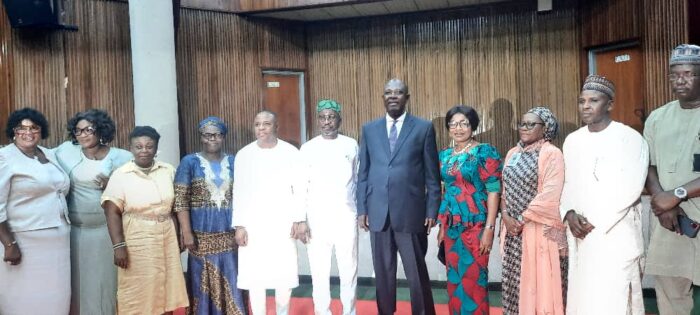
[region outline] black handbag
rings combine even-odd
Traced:
[[[444,241],[441,241],[439,244],[439,248],[437,256],[438,260],[444,265],[446,265],[446,257]]]

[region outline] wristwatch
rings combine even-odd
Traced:
[[[688,198],[687,197],[688,194],[686,189],[682,187],[677,187],[673,192],[674,195],[678,198],[684,201]]]

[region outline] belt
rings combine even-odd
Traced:
[[[125,212],[124,215],[127,216],[137,219],[149,221],[159,222],[165,222],[172,219],[172,217],[171,213],[163,214],[152,214],[154,215],[146,214],[142,214],[129,212]]]

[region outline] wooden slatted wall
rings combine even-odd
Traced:
[[[515,144],[517,138],[515,123],[524,112],[537,105],[549,105],[561,121],[563,134],[556,143],[561,144],[563,136],[577,127],[576,99],[580,87],[578,62],[580,45],[576,6],[569,4],[564,8],[548,14],[540,15],[531,7],[500,7],[448,17],[420,17],[415,15],[317,23],[308,25],[309,72],[312,78],[311,96],[312,102],[322,98],[337,98],[344,106],[344,119],[342,132],[358,139],[362,124],[383,115],[384,111],[381,99],[384,82],[393,77],[401,78],[409,85],[411,96],[409,107],[411,113],[433,121],[439,133],[439,146],[446,146],[449,140],[444,127],[444,114],[452,106],[459,103],[473,106],[478,110],[482,121],[478,131],[480,140],[494,144],[504,153]]]
[[[689,11],[689,5],[693,0],[591,0],[581,3],[582,9],[582,36],[584,49],[597,46],[602,46],[631,41],[638,41],[641,45],[644,61],[644,76],[643,85],[645,110],[647,115],[656,108],[674,99],[667,79],[668,71],[668,61],[672,49],[681,43],[688,42],[690,28]]]
[[[79,26],[79,32],[49,31],[11,30],[3,11],[2,32],[11,34],[9,40],[5,43],[10,66],[9,85],[10,91],[9,104],[3,104],[3,109],[13,110],[25,107],[37,108],[46,115],[50,123],[50,138],[41,144],[48,146],[53,146],[65,140],[67,135],[65,125],[68,119],[77,112],[89,108],[102,108],[109,112],[117,122],[118,132],[115,145],[123,147],[127,144],[126,137],[134,123],[128,15],[128,3],[108,1],[87,0],[73,2],[66,8],[70,23]]]
[[[182,152],[187,153],[198,151],[200,147],[197,123],[206,116],[216,115],[224,119],[229,124],[229,135],[224,142],[224,150],[234,152],[255,139],[252,128],[254,115],[262,108],[262,70],[266,68],[305,70],[306,66],[304,32],[302,24],[274,21],[266,21],[243,18],[233,14],[187,9],[181,9],[177,49],[178,92],[181,124]]]
[[[687,4],[686,0],[644,0],[643,13],[644,17],[642,46],[644,57],[645,76],[644,80],[645,90],[645,106],[647,114],[659,107],[674,99],[671,90],[667,77],[669,70],[668,64],[671,50],[679,44],[687,42],[688,38],[688,27]]]

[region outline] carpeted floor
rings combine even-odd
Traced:
[[[311,296],[312,288],[310,284],[306,283],[302,283],[298,288],[294,289],[293,296],[290,307],[290,315],[313,315],[313,304]],[[374,287],[369,286],[358,286],[358,300],[356,306],[358,315],[377,315]],[[397,291],[397,315],[411,315],[410,308],[409,290],[404,287],[399,287]],[[448,315],[447,304],[448,299],[446,290],[443,288],[434,288],[432,289],[437,315]],[[489,300],[491,304],[491,315],[502,315],[501,304],[501,291],[491,291],[489,294]],[[342,305],[338,299],[339,295],[339,290],[338,285],[331,285],[331,292],[332,300],[331,309],[333,314],[341,314]],[[647,314],[658,314],[655,298],[645,298],[645,306]],[[273,291],[269,289],[267,304],[268,309],[267,315],[275,315],[275,309]],[[185,315],[184,310],[179,310],[174,314],[179,315]]]

